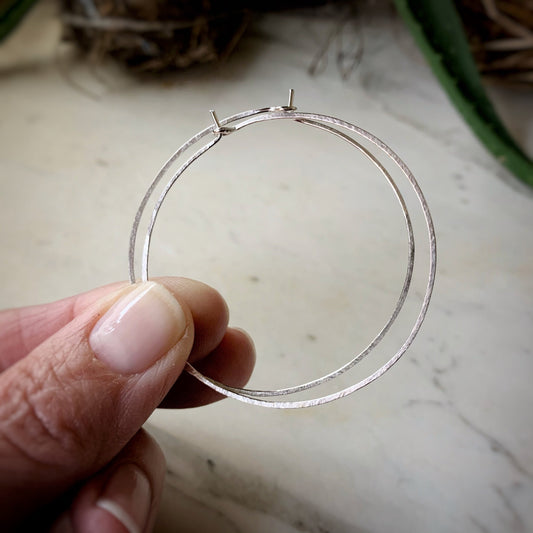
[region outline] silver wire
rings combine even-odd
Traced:
[[[408,255],[407,270],[401,292],[393,312],[384,326],[366,348],[347,363],[334,371],[328,374],[300,385],[274,390],[262,390],[242,388],[236,388],[227,386],[227,390],[256,397],[270,397],[297,393],[320,385],[337,377],[350,369],[361,361],[379,344],[394,322],[399,314],[407,296],[413,273],[415,248],[414,237],[411,220],[403,197],[392,177],[373,155],[355,140],[333,128],[316,122],[302,119],[297,121],[303,124],[318,128],[338,136],[362,152],[380,171],[385,177],[392,188],[401,207],[408,233]],[[160,209],[168,193],[176,181],[191,164],[220,140],[220,135],[193,155],[170,179],[158,199],[153,210],[145,239],[142,263],[142,280],[147,281],[149,276],[148,269],[149,253],[153,229]],[[220,132],[221,126],[215,114],[211,111],[216,128],[212,131]]]
[[[129,261],[130,281],[135,284],[135,252],[138,229],[145,208],[156,187],[171,166],[181,155],[209,133],[216,135],[213,139],[193,154],[168,181],[153,209],[143,247],[141,280],[147,281],[151,237],[160,207],[172,187],[187,168],[202,155],[219,142],[222,136],[238,131],[250,125],[269,120],[290,120],[331,133],[356,148],[376,166],[388,181],[401,207],[408,234],[408,247],[407,270],[400,295],[393,312],[388,321],[367,347],[347,363],[336,370],[319,378],[297,386],[273,390],[259,390],[229,387],[200,373],[190,364],[186,363],[186,370],[201,382],[223,395],[254,405],[273,408],[301,408],[324,404],[346,396],[367,385],[379,377],[394,365],[410,346],[419,330],[427,312],[434,284],[436,268],[436,242],[434,228],[428,205],[414,176],[402,160],[382,141],[368,132],[345,121],[326,115],[296,112],[293,103],[293,92],[291,88],[288,106],[279,106],[247,111],[219,120],[215,112],[211,111],[213,125],[196,134],[178,149],[165,164],[156,176],[142,200],[135,217],[130,238]],[[397,165],[408,180],[416,195],[422,209],[428,233],[430,258],[428,279],[425,293],[418,316],[410,333],[402,346],[387,362],[366,378],[338,392],[308,400],[292,401],[275,401],[258,399],[268,397],[289,395],[318,386],[337,377],[357,364],[371,352],[384,337],[400,313],[409,291],[414,267],[415,243],[411,220],[403,197],[394,180],[375,156],[350,136],[328,124],[344,128],[370,141]]]

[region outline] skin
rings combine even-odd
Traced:
[[[114,284],[53,303],[0,312],[0,520],[9,530],[44,530],[113,533],[123,533],[128,531],[114,516],[95,504],[117,467],[123,464],[133,465],[145,474],[150,486],[149,516],[141,531],[152,531],[164,480],[165,461],[159,446],[141,427],[156,407],[183,408],[197,407],[217,401],[223,398],[182,371],[186,360],[190,361],[202,372],[228,385],[240,387],[246,384],[253,369],[255,358],[253,343],[244,331],[228,327],[228,309],[222,297],[213,289],[199,282],[181,278],[162,278],[158,280],[178,300],[187,317],[187,334],[172,349],[173,364],[165,364],[165,356],[147,371],[133,375],[122,375],[112,372],[95,358],[87,339],[98,318],[130,287],[124,283]]]

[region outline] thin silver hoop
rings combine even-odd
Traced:
[[[254,405],[284,409],[316,406],[342,398],[364,387],[379,377],[394,365],[410,346],[418,332],[426,315],[434,285],[436,269],[436,242],[434,228],[428,205],[414,176],[402,160],[382,141],[363,129],[342,120],[326,115],[297,112],[293,104],[294,91],[290,89],[288,105],[271,107],[247,111],[219,120],[215,112],[211,110],[213,124],[198,133],[181,146],[163,166],[152,182],[141,202],[135,217],[130,237],[129,256],[129,271],[131,283],[136,283],[135,262],[137,236],[143,213],[158,184],[181,155],[206,136],[213,135],[212,139],[190,156],[170,178],[158,198],[152,211],[144,241],[141,269],[141,281],[149,280],[148,267],[152,234],[159,211],[169,191],[182,174],[200,157],[220,141],[222,137],[257,123],[272,120],[290,120],[325,131],[340,138],[357,149],[374,164],[389,183],[400,205],[407,229],[408,256],[406,273],[401,291],[392,314],[384,326],[365,349],[341,367],[330,373],[319,378],[300,385],[274,390],[259,390],[229,387],[200,373],[189,363],[185,364],[187,372],[209,387],[223,395]],[[365,358],[382,340],[398,316],[408,295],[413,274],[415,254],[415,240],[410,216],[403,197],[393,178],[375,156],[354,139],[336,127],[342,128],[358,135],[371,142],[396,164],[410,183],[422,209],[427,229],[429,246],[429,272],[425,293],[418,316],[409,335],[400,348],[388,361],[368,377],[338,392],[308,400],[292,401],[266,400],[262,398],[285,396],[297,393],[323,384],[334,379],[350,369]]]

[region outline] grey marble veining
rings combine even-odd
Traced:
[[[325,533],[329,531],[361,531],[347,523],[343,523],[342,517],[332,516],[325,510],[321,513],[314,504],[298,498],[284,490],[282,486],[270,483],[265,479],[226,462],[223,457],[213,458],[208,451],[199,449],[195,443],[185,441],[170,435],[155,426],[149,428],[163,446],[167,456],[171,458],[168,465],[167,487],[162,509],[172,509],[172,517],[177,515],[175,510],[176,502],[180,499],[181,515],[180,531],[194,531],[201,527],[213,528],[213,522],[217,523],[220,531],[250,531],[258,522],[277,531],[307,531],[319,533]],[[175,525],[172,519],[165,524],[162,518],[161,531],[172,531]],[[200,526],[198,515],[208,514],[207,523]]]

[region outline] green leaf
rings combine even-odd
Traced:
[[[5,39],[10,32],[16,27],[36,1],[37,0],[0,0],[0,44],[4,38]]]
[[[452,0],[395,0],[396,7],[406,23],[414,38],[452,102],[478,137],[490,152],[518,178],[533,187],[533,162],[516,143],[503,124],[486,93],[478,70],[471,53],[461,20]]]

